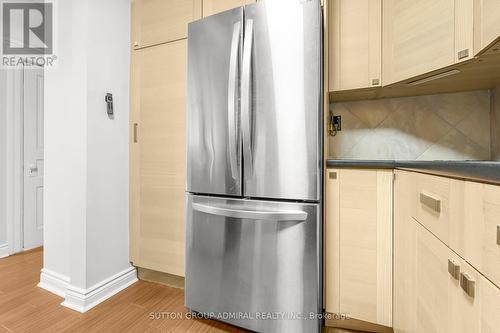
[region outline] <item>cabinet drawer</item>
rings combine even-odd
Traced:
[[[417,205],[416,212],[414,218],[448,246],[449,240],[450,221],[461,220],[463,205],[463,192],[464,182],[457,180],[441,177],[422,174],[418,174],[417,179],[416,195]]]
[[[464,194],[464,216],[463,220],[459,220],[452,224],[452,228],[451,247],[453,248],[484,275],[499,287],[500,285],[500,186],[489,185],[471,182],[466,182]]]

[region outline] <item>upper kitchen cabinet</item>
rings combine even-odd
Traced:
[[[132,33],[132,41],[134,49],[146,47],[185,38],[187,37],[187,23],[201,18],[202,14],[202,0],[134,0],[132,7],[133,14]]]
[[[419,1],[407,0],[384,0],[383,13],[383,84],[388,85],[453,65],[472,58],[473,54],[473,0],[423,0]]]
[[[500,36],[500,1],[496,0],[474,0],[474,53],[476,54],[480,53],[498,40]]]
[[[337,91],[376,87],[380,86],[382,82],[381,74],[382,60],[382,0],[330,0],[329,5],[329,60],[330,64],[329,71],[329,91]]]
[[[203,0],[203,17],[205,17],[227,10],[237,7],[242,6],[256,2],[256,0]]]

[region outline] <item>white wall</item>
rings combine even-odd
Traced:
[[[126,0],[91,0],[88,14],[91,19],[89,26],[90,41],[87,68],[88,79],[87,114],[88,133],[87,140],[87,171],[89,176],[87,180],[87,242],[93,246],[87,246],[87,284],[92,285],[113,274],[130,266],[129,258],[129,122],[130,14],[130,3]],[[104,96],[108,92],[113,94],[115,110],[114,120],[107,117]]]
[[[76,59],[73,59],[73,48],[77,41],[71,41],[73,33],[71,7],[71,1],[59,1],[58,5],[59,13],[59,28],[55,32],[59,41],[57,69],[47,69],[45,73],[44,120],[45,145],[44,178],[44,269],[57,273],[69,279],[70,273],[70,241],[69,237],[70,225],[84,224],[85,219],[86,131],[86,118],[84,100],[79,96],[81,91],[85,89],[85,82],[80,82],[83,78],[77,76],[76,69],[83,67],[81,63],[76,67]]]
[[[45,71],[45,189],[44,206],[45,240],[44,269],[67,277],[69,282],[65,305],[81,310],[89,305],[80,299],[95,286],[100,286],[115,275],[130,271],[128,215],[129,164],[128,145],[130,42],[130,0],[73,0],[58,2],[59,21],[58,36],[58,68]],[[107,116],[104,98],[107,92],[113,93],[115,104],[115,116],[112,120]]]
[[[7,156],[6,145],[6,123],[7,119],[6,100],[7,98],[6,93],[7,89],[6,82],[7,82],[5,70],[0,70],[0,257],[6,254],[2,252],[2,248],[6,245],[7,240],[6,229],[6,179]]]

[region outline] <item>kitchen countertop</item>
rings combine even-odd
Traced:
[[[332,168],[366,168],[389,169],[399,169],[410,170],[432,174],[475,181],[500,184],[500,161],[406,161],[384,160],[341,160],[329,159],[327,162],[327,167]]]

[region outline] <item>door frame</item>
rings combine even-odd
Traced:
[[[6,209],[6,219],[7,239],[9,250],[9,256],[22,251],[22,232],[23,210],[23,188],[24,184],[23,175],[23,150],[24,132],[23,125],[24,71],[24,67],[19,69],[11,69],[7,71],[7,93],[6,136],[7,142],[6,146],[7,150],[6,181],[7,196]]]

